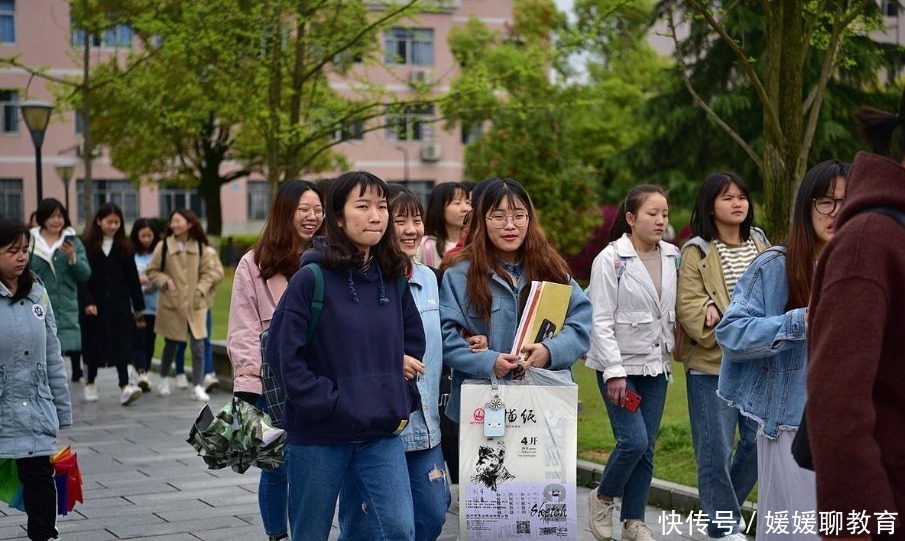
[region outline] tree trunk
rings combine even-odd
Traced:
[[[83,55],[82,105],[81,109],[83,129],[82,159],[84,164],[83,199],[80,203],[83,209],[84,223],[89,224],[93,219],[94,209],[92,208],[93,192],[92,167],[93,153],[93,144],[91,136],[91,123],[92,119],[90,97],[91,93],[90,82],[90,44],[92,35],[86,25],[85,32],[85,39]],[[87,13],[87,2],[83,2],[85,13]]]
[[[220,237],[222,233],[222,206],[220,194],[222,183],[222,178],[219,173],[219,162],[216,166],[212,165],[202,171],[202,177],[198,188],[205,205],[207,224],[207,234],[216,237]]]

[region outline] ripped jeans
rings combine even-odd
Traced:
[[[431,449],[405,452],[414,509],[415,541],[434,541],[440,536],[451,500],[448,479],[445,471],[442,447],[438,445]],[[344,479],[340,497],[339,521],[340,527],[339,541],[361,541],[373,539],[368,523],[370,516],[362,504],[362,498],[358,495],[363,488],[355,485],[354,479],[347,475]]]

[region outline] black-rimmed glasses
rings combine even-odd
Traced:
[[[825,215],[831,215],[836,209],[840,207],[844,200],[845,199],[838,199],[828,196],[820,196],[812,199],[815,210],[820,214]]]

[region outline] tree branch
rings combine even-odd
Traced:
[[[755,70],[747,55],[740,45],[728,34],[723,26],[699,0],[687,0],[689,5],[705,19],[712,30],[716,32],[733,52],[741,64],[753,87],[766,113],[773,120],[764,124],[777,131],[774,135],[781,141],[782,135],[779,130],[780,123],[777,112]],[[676,43],[677,59],[679,55],[678,42],[674,28],[674,23],[670,15],[670,24],[673,29],[674,42]]]
[[[700,96],[696,91],[690,79],[685,61],[680,49],[674,21],[670,13],[669,22],[670,34],[674,44],[676,52],[676,58],[682,78],[684,84],[695,104],[702,108],[708,116],[712,120],[726,132],[748,155],[759,169],[762,168],[762,160],[744,139],[715,112]]]

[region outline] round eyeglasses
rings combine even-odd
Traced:
[[[517,212],[511,215],[507,215],[502,213],[493,213],[486,218],[494,228],[499,229],[505,228],[510,219],[514,227],[523,227],[527,225],[529,217],[527,212]]]
[[[820,214],[825,215],[831,215],[836,209],[840,207],[844,200],[845,199],[838,199],[828,196],[820,196],[812,199],[815,210]]]

